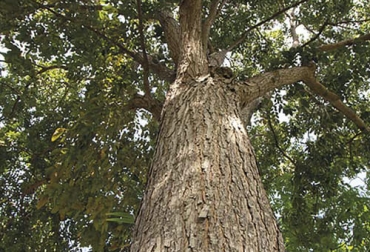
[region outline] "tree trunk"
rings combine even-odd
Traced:
[[[208,76],[198,81],[194,80],[187,83],[174,82],[167,98],[162,117],[161,128],[155,154],[148,178],[148,183],[141,208],[137,217],[131,251],[201,251],[284,251],[283,242],[260,178],[253,151],[240,116],[240,104],[238,94],[231,86],[229,79]]]

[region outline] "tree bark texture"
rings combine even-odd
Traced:
[[[155,153],[148,176],[148,183],[136,221],[131,248],[131,252],[146,252],[179,251],[204,252],[233,251],[237,252],[284,251],[283,241],[259,175],[254,154],[241,117],[241,111],[247,109],[249,104],[273,89],[305,79],[314,74],[315,68],[311,66],[277,70],[251,78],[244,82],[234,82],[231,69],[219,67],[222,62],[211,64],[206,54],[207,37],[203,32],[207,32],[214,18],[209,15],[209,24],[202,27],[202,0],[181,0],[179,7],[179,22],[180,32],[177,36],[177,26],[172,18],[167,15],[161,22],[168,35],[167,42],[177,65],[177,78],[170,88],[161,114],[161,127]],[[217,12],[218,1],[214,1],[211,13]]]
[[[197,251],[201,252],[212,251],[284,251],[283,241],[261,181],[252,148],[240,116],[240,96],[237,90],[232,87],[232,80],[209,75],[199,79],[183,83],[179,80],[172,85],[163,111],[161,128],[154,158],[148,178],[147,190],[144,196],[142,206],[137,216],[131,252],[170,251]]]
[[[177,71],[177,76],[180,77],[185,75],[193,78],[208,73],[208,63],[206,55],[206,51],[203,44],[202,39],[202,0],[182,0],[180,4],[179,16],[180,26],[181,41],[180,56],[180,60],[179,65]]]

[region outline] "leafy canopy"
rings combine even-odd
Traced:
[[[178,1],[67,0],[1,0],[0,5],[1,66],[0,89],[0,213],[0,251],[40,251],[44,249],[62,251],[76,251],[82,246],[90,246],[95,250],[117,251],[128,246],[133,216],[138,209],[146,180],[146,171],[155,147],[158,123],[143,95],[146,91],[145,78],[149,79],[151,96],[162,105],[175,66],[166,43],[163,25],[158,21],[162,9],[176,14]],[[370,247],[370,209],[369,193],[370,137],[300,82],[278,90],[263,101],[248,128],[255,150],[264,183],[279,221],[288,251],[368,251]],[[366,122],[370,122],[370,45],[366,40],[329,51],[322,50],[321,46],[366,35],[370,28],[370,5],[364,0],[297,1],[238,1],[224,1],[210,33],[210,50],[215,51],[233,47],[232,53],[228,55],[227,62],[240,80],[272,70],[304,64],[311,60],[317,61],[317,76],[326,87],[334,92]],[[145,75],[141,30],[145,37],[145,50],[152,65],[150,74]],[[360,175],[362,181],[356,188],[348,182]],[[204,15],[210,12],[211,1],[204,1]],[[292,31],[300,27],[297,41]],[[299,47],[291,47],[294,41],[299,43]],[[138,2],[142,12],[138,12]]]

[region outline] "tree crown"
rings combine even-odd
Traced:
[[[366,1],[289,1],[194,1],[194,6],[187,1],[146,1],[93,0],[87,1],[21,0],[0,2],[1,59],[0,112],[0,178],[2,199],[0,203],[2,249],[11,248],[17,252],[25,243],[31,251],[51,247],[61,250],[87,246],[117,250],[129,244],[132,215],[137,211],[146,180],[146,173],[154,148],[162,106],[169,86],[178,75],[183,74],[181,63],[183,58],[198,54],[200,64],[211,64],[211,55],[222,56],[215,64],[218,68],[222,63],[232,69],[234,78],[241,82],[277,69],[299,67],[316,61],[316,78],[327,88],[323,92],[299,82],[268,93],[258,107],[248,128],[256,153],[263,180],[280,223],[288,249],[292,251],[350,249],[363,252],[370,247],[369,179],[367,172],[370,161],[370,135],[359,128],[359,118],[370,123],[369,100],[370,49],[369,45],[370,7]],[[188,52],[180,45],[198,35],[199,52]],[[350,110],[346,116],[332,106],[338,99],[358,113],[356,118]],[[360,174],[364,180],[361,186],[354,187],[347,182]],[[338,97],[329,98],[333,92]]]

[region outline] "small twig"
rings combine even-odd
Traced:
[[[239,45],[244,42],[249,32],[250,32],[256,28],[272,20],[278,16],[284,13],[288,10],[297,6],[305,2],[310,1],[308,0],[302,0],[282,9],[277,12],[268,18],[252,26],[246,31],[245,31],[241,37],[230,46],[229,46],[227,50],[230,51],[232,50]]]
[[[362,132],[358,132],[360,133],[357,133],[352,137],[351,138],[347,143],[351,145],[354,140],[359,136],[364,133]]]
[[[13,114],[17,105],[20,101],[22,93],[16,89],[12,87],[5,82],[4,83],[0,83],[5,86],[11,90],[12,90],[13,93],[17,94],[16,99],[12,107],[12,109],[8,116],[9,117],[11,117]],[[7,115],[3,115],[0,119],[0,120],[4,120],[6,116]]]
[[[19,103],[20,102],[21,102],[22,95],[24,95],[24,94],[29,87],[32,83],[30,81],[24,88],[24,89],[23,93],[21,93],[17,91],[16,90],[17,96],[17,97],[12,107],[12,109],[8,116],[8,117],[12,117],[15,112],[16,108]],[[16,89],[12,88],[11,87],[7,85],[7,86],[13,90],[14,90]]]
[[[304,24],[302,24],[306,30],[313,34],[315,34],[315,31],[311,29],[311,28]]]
[[[325,29],[329,24],[326,20],[323,25],[320,28],[317,34],[314,35],[316,36],[314,36],[308,41],[301,46],[302,47],[304,47],[308,45],[314,41],[319,38],[319,37],[323,32]]]
[[[139,27],[140,41],[143,54],[143,75],[144,87],[144,91],[145,95],[150,97],[151,87],[150,89],[149,76],[149,63],[147,54],[146,50],[145,41],[143,22],[143,18],[141,6],[141,0],[137,0],[137,7],[139,23],[138,25]]]
[[[12,90],[12,92],[18,95],[21,95],[21,92],[16,89],[5,82],[1,82],[1,84]]]
[[[297,166],[294,160],[287,154],[285,152],[280,146],[277,135],[272,124],[270,116],[268,114],[268,121],[267,119],[268,125],[272,133],[274,139],[275,145],[277,148],[285,158],[289,160],[294,166],[295,167]]]
[[[103,10],[104,6],[102,5],[79,5],[77,8],[84,11],[98,11]],[[67,9],[71,6],[68,3],[64,4],[59,3],[57,4],[49,4],[43,5],[51,8],[58,8],[62,7]]]
[[[38,74],[37,75],[41,74],[47,71],[55,69],[60,69],[67,70],[69,69],[65,66],[61,66],[55,65],[44,67],[46,66],[42,66],[36,65],[42,69],[36,73]]]
[[[80,25],[89,30],[93,32],[101,38],[113,45],[117,47],[123,54],[127,55],[133,59],[135,61],[141,64],[143,64],[144,60],[142,55],[138,53],[129,50],[121,44],[102,33],[98,30],[92,27],[85,24],[80,23]],[[164,65],[159,63],[160,64],[157,64],[151,61],[150,63],[149,61],[150,69],[151,69],[162,79],[171,82],[173,82],[175,78],[175,72],[169,69]],[[46,9],[47,10],[55,15],[55,16],[70,22],[72,23],[76,23],[76,20],[74,20],[63,15],[44,5],[33,0],[33,2],[40,6],[40,8]]]
[[[115,44],[121,51],[130,56],[133,58],[135,57],[135,53],[130,51],[121,45],[115,42],[111,39],[106,36],[94,28],[85,24],[79,24],[81,25],[85,28],[95,33],[100,37],[107,41]],[[47,10],[53,14],[57,17],[61,18],[72,23],[75,23],[75,20],[73,20],[70,18],[55,11],[51,8],[36,1],[33,1],[37,4],[42,8]]]

